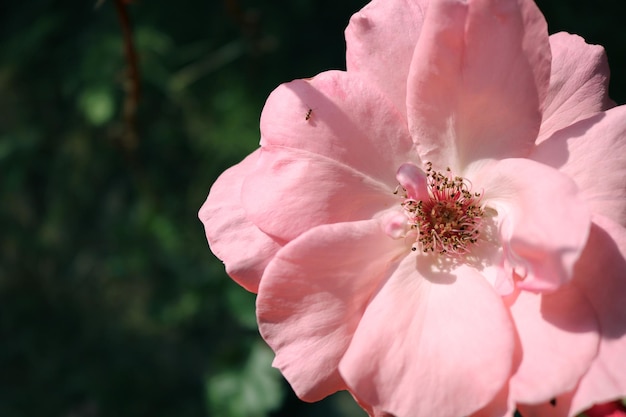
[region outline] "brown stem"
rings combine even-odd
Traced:
[[[130,20],[126,6],[127,1],[123,0],[114,0],[123,35],[124,45],[124,51],[127,62],[127,73],[124,85],[126,92],[126,97],[124,102],[123,115],[126,127],[126,131],[123,140],[124,147],[128,150],[132,150],[136,148],[138,144],[138,138],[136,121],[136,117],[140,94],[140,77],[139,72],[138,59],[134,44]]]

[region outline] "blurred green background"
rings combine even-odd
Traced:
[[[229,280],[220,263],[209,251],[196,213],[217,176],[257,146],[259,113],[268,94],[281,82],[310,76],[327,69],[345,67],[343,31],[351,15],[365,4],[366,0],[289,0],[138,1],[127,5],[106,0],[97,5],[92,1],[33,0],[26,2],[3,2],[0,6],[0,402],[0,417],[58,416],[63,417],[165,417],[364,416],[347,395],[337,395],[317,404],[301,403],[271,364],[272,355],[258,335],[254,315],[254,297]],[[619,104],[626,101],[626,34],[620,2],[540,1],[552,31],[568,30],[606,47],[612,69],[611,95]],[[124,48],[124,29],[130,27],[137,52],[141,93],[136,111]],[[120,4],[130,19],[130,26],[122,23]]]

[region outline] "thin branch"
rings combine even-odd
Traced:
[[[138,144],[138,139],[136,118],[140,95],[140,80],[138,58],[135,48],[132,34],[132,30],[127,8],[125,3],[130,3],[124,0],[114,0],[123,35],[124,47],[124,51],[127,63],[127,73],[125,80],[124,87],[126,91],[126,97],[124,102],[123,113],[126,129],[123,144],[127,150],[132,150],[136,148]]]

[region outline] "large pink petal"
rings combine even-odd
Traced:
[[[399,417],[426,416],[454,417],[467,415],[485,405],[496,395],[506,382],[511,369],[514,340],[512,325],[500,297],[479,273],[468,267],[447,271],[437,271],[429,269],[429,257],[408,255],[399,265],[368,306],[340,365],[340,372],[347,384],[363,401]]]
[[[259,155],[257,151],[246,157],[243,161],[224,172],[214,183],[206,200],[199,212],[199,217],[204,225],[207,238],[212,252],[225,263],[227,273],[238,283],[250,292],[257,292],[260,279],[267,264],[282,245],[261,231],[246,217],[245,212],[241,205],[240,198],[242,183],[245,177],[254,166]]]
[[[357,396],[352,392],[348,390],[355,400],[359,405],[361,407],[367,412],[370,417],[394,417],[393,415],[386,412],[378,408],[373,407],[370,405],[364,402]]]
[[[605,218],[596,215],[587,247],[577,266],[574,283],[580,287],[594,307],[600,324],[600,334],[601,340],[598,354],[590,369],[581,381],[572,401],[572,409],[577,412],[588,408],[594,403],[601,403],[626,396],[626,229]]]
[[[393,187],[397,185],[395,174],[398,167],[408,160],[417,160],[417,155],[411,156],[413,147],[404,119],[387,98],[358,76],[336,71],[328,71],[320,74],[309,80],[298,80],[279,86],[268,98],[261,117],[261,146],[283,146],[315,153],[349,166]],[[311,109],[308,120],[306,116]]]
[[[626,106],[619,106],[577,123],[559,131],[536,147],[530,158],[551,166],[572,177],[581,190],[581,196],[589,202],[592,212],[602,214],[626,227]]]
[[[587,238],[590,224],[590,215],[586,204],[579,198],[576,186],[570,178],[552,168],[527,159],[506,159],[483,167],[471,180],[475,187],[484,188],[484,204],[498,212],[497,219],[500,226],[500,238],[505,257],[504,268],[509,278],[514,272],[523,279],[518,285],[522,289],[537,291],[551,291],[571,280],[574,265],[583,249]]]
[[[510,309],[519,337],[521,348],[521,361],[510,382],[510,394],[514,401],[525,403],[537,403],[546,402],[564,392],[574,389],[581,377],[588,369],[597,352],[598,346],[598,325],[593,308],[576,287],[572,285],[568,285],[551,294],[536,294],[524,291],[510,297],[512,304]]]
[[[542,124],[538,138],[538,142],[543,141],[556,131],[611,107],[614,105],[608,96],[609,68],[604,49],[598,45],[589,45],[579,36],[562,32],[550,36],[550,44],[552,52],[552,67],[550,81],[550,86],[544,107]]]
[[[378,222],[371,220],[358,222],[319,226],[305,233],[285,246],[268,266],[260,285],[257,301],[257,313],[261,334],[276,353],[274,366],[280,369],[299,397],[307,401],[316,401],[335,391],[347,388],[337,370],[338,363],[346,350],[367,303],[390,267],[390,263],[403,251],[408,251],[407,247],[387,236]]]
[[[346,57],[348,73],[357,73],[374,85],[388,97],[403,115],[406,115],[407,78],[412,57],[422,24],[428,1],[424,0],[413,1],[407,0],[375,0],[366,5],[363,9],[353,15],[345,32],[347,47]]]
[[[398,198],[393,194],[394,188],[386,186],[345,165],[321,155],[292,148],[267,146],[262,149],[258,163],[255,168],[251,169],[242,189],[242,201],[249,219],[263,231],[282,240],[291,240],[312,227],[325,224],[368,219],[372,218],[375,214],[398,204]]]
[[[587,246],[576,266],[575,277],[572,284],[578,287],[594,308],[600,328],[600,343],[598,353],[587,372],[583,377],[575,390],[556,397],[553,403],[546,402],[538,405],[520,405],[520,410],[524,417],[571,417],[589,408],[594,404],[606,402],[626,396],[626,320],[626,237],[626,230],[608,219],[596,215],[593,223]]]
[[[516,406],[511,400],[509,393],[508,384],[506,384],[496,396],[484,407],[470,415],[470,417],[512,417],[515,413]]]
[[[533,1],[500,0],[442,0],[430,4],[411,67],[408,82],[407,108],[409,129],[423,161],[431,161],[438,170],[449,166],[456,172],[462,172],[464,167],[473,161],[483,159],[525,156],[533,146],[541,122],[541,105],[547,92],[550,73],[550,53],[546,23]]]

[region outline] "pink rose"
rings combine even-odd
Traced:
[[[615,107],[607,96],[608,68],[602,47],[588,45],[578,36],[562,33],[548,37],[545,19],[531,0],[375,0],[353,16],[347,29],[347,71],[326,71],[313,78],[282,84],[269,96],[261,117],[261,148],[218,178],[200,212],[211,250],[223,261],[230,276],[247,290],[258,293],[257,314],[261,334],[277,355],[274,362],[303,401],[316,401],[336,391],[347,389],[372,416],[510,416],[516,408],[525,416],[573,416],[595,404],[626,396],[626,106]]]

